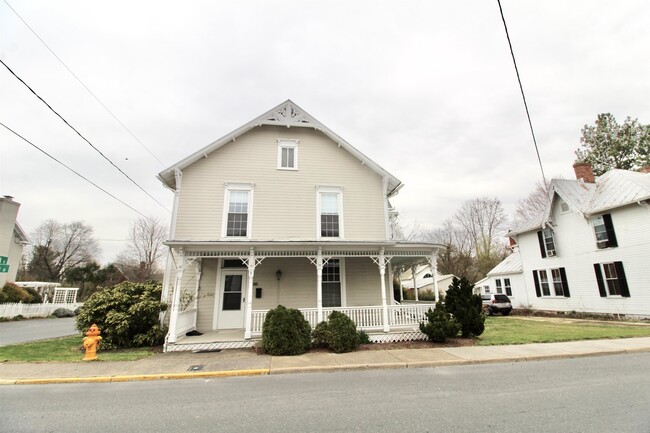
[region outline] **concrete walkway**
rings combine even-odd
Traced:
[[[252,350],[227,350],[211,353],[174,353],[158,354],[137,361],[107,362],[99,361],[87,363],[0,363],[0,384],[29,384],[127,381],[218,377],[373,369],[434,367],[438,366],[503,362],[513,362],[639,352],[650,351],[650,337],[578,341],[572,342],[493,346],[481,346],[417,349],[377,350],[337,354],[325,352],[314,352],[292,357],[258,355]]]

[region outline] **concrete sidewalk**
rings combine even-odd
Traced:
[[[227,350],[211,353],[175,353],[157,354],[139,361],[74,363],[18,363],[6,362],[0,364],[0,384],[35,384],[58,383],[102,382],[220,377],[293,373],[396,368],[413,368],[482,363],[513,362],[650,351],[650,337],[636,338],[576,341],[572,342],[493,346],[477,346],[419,349],[373,350],[339,354],[324,352],[313,352],[298,356],[280,356],[258,355],[252,350]]]

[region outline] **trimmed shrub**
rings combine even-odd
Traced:
[[[419,327],[421,332],[428,336],[429,340],[436,342],[444,342],[448,338],[452,338],[457,335],[461,328],[454,318],[447,312],[441,301],[437,302],[434,310],[429,309],[425,314],[427,318],[427,322],[420,323]]]
[[[349,352],[355,350],[360,343],[360,336],[356,330],[356,326],[350,318],[341,312],[333,311],[329,316],[328,321],[324,321],[318,324],[312,333],[313,341],[313,347],[326,347],[337,353]],[[369,341],[368,335],[364,332],[365,340]]]
[[[357,332],[355,323],[346,315],[337,311],[333,311],[328,318],[328,326],[329,336],[328,345],[335,353],[341,353],[354,351],[359,346],[359,338]]]
[[[480,296],[473,294],[473,285],[465,278],[459,279],[454,277],[446,295],[445,308],[456,320],[460,324],[462,337],[478,336],[482,334],[484,330],[485,315],[482,310],[482,301]]]
[[[371,344],[373,343],[370,339],[368,334],[365,331],[361,330],[362,331],[358,331],[358,336],[359,344]]]
[[[0,291],[0,303],[42,303],[42,297],[32,288],[23,288],[11,282],[9,282],[4,285]]]
[[[317,325],[312,332],[312,347],[321,348],[328,347],[329,335],[328,322],[324,321],[317,324]]]
[[[162,283],[151,281],[143,283],[124,282],[91,295],[80,309],[77,317],[76,328],[84,334],[92,324],[97,324],[101,332],[103,349],[130,348],[158,345],[163,343],[166,330],[159,322],[159,314],[168,307],[161,301]]]
[[[57,309],[53,311],[52,316],[54,316],[58,318],[75,317],[75,313],[71,310],[64,308],[57,308]]]
[[[263,325],[262,340],[263,349],[268,353],[272,355],[299,355],[305,353],[311,347],[311,327],[305,319],[300,311],[295,309],[289,309],[279,304],[275,309],[270,310],[266,315],[265,321]]]

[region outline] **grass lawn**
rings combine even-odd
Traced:
[[[643,337],[650,336],[650,326],[635,325],[622,322],[613,322],[609,323],[585,321],[567,322],[555,320],[541,320],[522,317],[507,317],[495,316],[486,318],[484,333],[477,340],[477,344],[482,346],[491,345],[538,343],[610,338],[633,337]]]
[[[68,362],[81,362],[85,352],[80,350],[82,341],[82,336],[71,336],[65,337],[12,345],[0,347],[0,362],[10,361],[19,362],[45,362],[49,361]],[[97,353],[98,360],[103,361],[128,361],[135,360],[147,357],[153,354],[150,348],[133,349],[109,351],[103,351],[100,349]]]

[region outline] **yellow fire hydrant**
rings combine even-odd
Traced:
[[[96,352],[102,338],[100,335],[100,331],[96,324],[93,324],[86,333],[86,337],[83,338],[83,345],[86,351],[84,356],[83,361],[91,361],[97,359]]]

